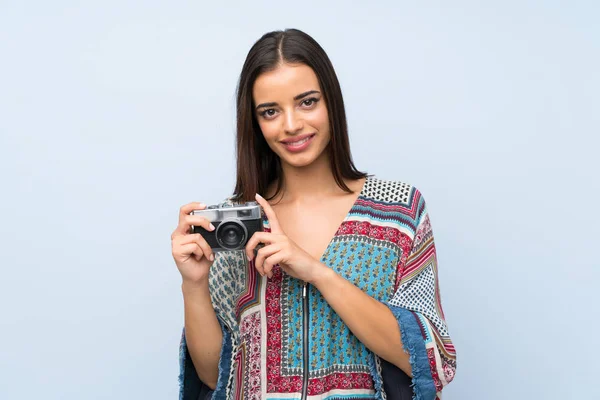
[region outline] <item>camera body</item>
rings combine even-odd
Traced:
[[[204,217],[214,225],[216,229],[211,232],[199,226],[192,226],[192,233],[200,233],[209,245],[214,251],[231,250],[239,250],[244,249],[248,241],[254,233],[263,230],[263,226],[260,205],[256,202],[245,202],[247,203],[236,205],[228,203],[220,205],[212,205],[203,210],[196,210],[192,211],[192,215],[198,215]]]

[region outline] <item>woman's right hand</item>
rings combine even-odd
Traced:
[[[205,204],[195,202],[182,206],[179,215],[179,222],[177,227],[171,236],[172,252],[173,257],[184,282],[196,284],[208,279],[208,275],[209,269],[214,260],[214,253],[203,237],[199,234],[195,234],[191,233],[191,226],[200,226],[209,231],[214,230],[214,226],[206,218],[189,214],[194,210],[202,210],[206,208]]]

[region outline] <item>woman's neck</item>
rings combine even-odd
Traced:
[[[324,155],[320,157],[311,164],[307,166],[299,168],[286,164],[282,164],[283,180],[283,189],[274,200],[277,203],[281,201],[287,203],[295,203],[302,199],[309,201],[322,199],[323,197],[345,193],[336,183],[330,164],[328,157]],[[272,195],[276,187],[276,183],[272,188],[269,194]]]

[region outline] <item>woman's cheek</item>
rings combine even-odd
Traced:
[[[277,143],[279,132],[275,124],[269,124],[268,122],[259,123],[261,130],[266,141],[268,145],[275,153],[279,155],[280,148],[278,148]]]
[[[277,133],[272,123],[268,123],[271,121],[269,121],[264,120],[259,122],[259,127],[260,127],[263,134],[263,135],[269,144],[277,137]]]
[[[313,112],[309,117],[310,125],[316,127],[317,127],[317,129],[321,130],[325,129],[328,124],[328,114],[326,108],[322,107]]]

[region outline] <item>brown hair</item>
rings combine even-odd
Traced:
[[[270,148],[263,136],[254,112],[254,104],[252,96],[253,85],[260,74],[276,69],[283,62],[304,64],[312,68],[318,79],[328,111],[331,139],[326,151],[329,151],[332,171],[337,185],[349,194],[353,191],[345,184],[344,179],[354,180],[366,177],[366,173],[358,171],[352,160],[349,143],[347,123],[341,88],[333,67],[326,53],[316,41],[306,33],[296,29],[287,29],[283,31],[275,31],[264,34],[251,48],[243,65],[237,88],[237,138],[236,142],[237,168],[236,184],[232,200],[239,202],[253,201],[256,193],[264,195],[270,184],[277,179],[277,188],[273,197],[280,193],[283,187],[282,171],[280,159]]]

